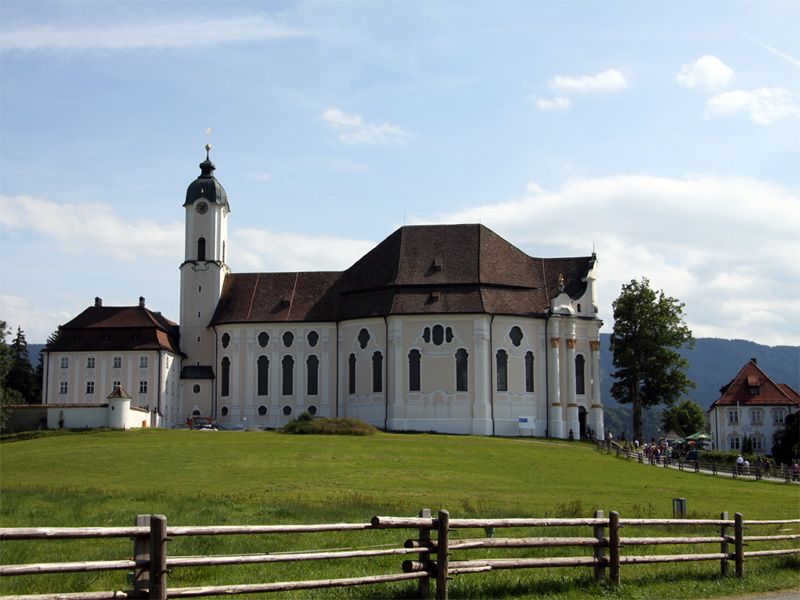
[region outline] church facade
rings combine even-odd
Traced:
[[[224,428],[279,427],[304,412],[319,416],[352,416],[389,430],[513,436],[528,435],[564,438],[604,434],[599,375],[599,319],[597,315],[596,257],[532,258],[484,226],[478,224],[407,226],[398,229],[346,270],[339,272],[232,273],[228,265],[228,220],[231,209],[224,189],[214,175],[214,165],[207,156],[198,178],[189,185],[185,199],[185,249],[180,271],[180,326],[147,309],[142,298],[138,307],[103,307],[100,301],[63,326],[60,335],[46,350],[45,403],[85,403],[89,376],[99,398],[121,382],[131,395],[133,405],[149,409],[151,426],[183,427],[189,418],[211,420]],[[108,368],[98,369],[99,360],[110,361]],[[138,340],[129,338],[138,326]]]

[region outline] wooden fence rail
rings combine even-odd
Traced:
[[[436,581],[435,598],[447,599],[449,580],[455,576],[511,569],[592,568],[596,581],[619,585],[621,566],[719,560],[721,576],[725,576],[732,561],[737,577],[743,577],[745,559],[800,554],[798,547],[745,550],[749,544],[787,542],[800,539],[800,519],[745,521],[739,512],[731,520],[726,512],[717,519],[625,519],[615,512],[596,511],[593,518],[566,518],[452,519],[445,509],[434,516],[425,508],[418,517],[375,516],[370,523],[347,523],[302,525],[169,527],[164,515],[139,515],[135,527],[21,528],[0,528],[0,542],[22,541],[133,538],[134,559],[0,565],[0,577],[19,577],[51,573],[117,571],[132,571],[132,590],[4,596],[0,600],[53,600],[131,598],[183,598],[386,584],[391,582],[418,581],[418,597],[430,598],[432,581]],[[398,541],[395,547],[206,556],[167,556],[167,541],[176,537],[235,535],[274,535],[395,529],[416,530],[417,538]],[[180,587],[167,587],[170,570],[209,566],[284,563],[371,558],[388,556],[409,557],[401,562],[399,572],[345,578]],[[469,552],[478,549],[573,548],[577,554],[572,556],[469,558]],[[560,530],[549,536],[494,537],[496,529],[579,528],[590,531],[590,535],[566,535]],[[675,554],[627,554],[625,548],[712,545],[717,551]],[[639,536],[619,534],[625,527],[679,529],[680,535]],[[744,535],[745,529],[767,526],[783,526],[780,534]],[[452,537],[453,531],[482,529],[488,537]],[[687,528],[713,529],[694,536],[684,533]]]

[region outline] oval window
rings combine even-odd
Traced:
[[[282,337],[283,343],[288,349],[289,346],[290,348],[293,343],[294,339],[294,335],[290,332],[288,332],[288,331],[284,333]]]
[[[314,405],[310,405],[307,409],[308,414],[309,414],[313,416],[317,414],[317,407]]]
[[[269,335],[265,332],[261,332],[258,336],[258,342],[260,347],[266,347],[269,341]]]
[[[201,386],[198,384],[194,384],[193,388],[193,392],[196,394],[200,393],[201,389]]]
[[[358,341],[361,349],[365,349],[370,339],[370,335],[368,331],[363,327],[358,334]]]
[[[223,406],[221,409],[221,414],[223,417],[228,415],[229,414],[229,410],[227,406]]]
[[[228,333],[224,333],[221,338],[222,347],[226,349],[229,345],[230,341],[230,336]]]
[[[289,406],[287,405],[282,408],[283,415],[288,416],[292,414],[292,408]]]
[[[519,326],[515,326],[510,329],[509,336],[514,346],[520,346],[521,342],[523,338],[523,333]]]
[[[444,328],[438,324],[433,327],[432,332],[432,340],[434,344],[438,346],[442,344],[444,340]]]
[[[319,334],[315,331],[311,331],[308,335],[307,339],[308,343],[311,347],[315,347],[317,344],[319,340]]]
[[[260,405],[257,410],[259,415],[261,416],[265,416],[267,413],[267,407],[263,405]]]

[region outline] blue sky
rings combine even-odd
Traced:
[[[207,140],[231,204],[230,262],[234,272],[342,269],[403,223],[482,222],[533,256],[598,254],[604,331],[611,329],[611,305],[623,282],[643,276],[686,303],[687,320],[697,336],[744,338],[767,344],[799,344],[798,299],[800,295],[800,2],[153,2],[0,1],[0,316],[37,343],[101,295],[106,305],[134,304],[141,294],[151,307],[177,320],[185,187],[197,176]]]

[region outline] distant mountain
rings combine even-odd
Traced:
[[[698,338],[693,349],[680,352],[689,361],[688,376],[697,386],[686,395],[707,410],[720,395],[720,387],[729,383],[747,361],[755,357],[759,366],[777,383],[785,383],[800,391],[800,346],[767,346],[744,340],[729,340],[714,338]],[[630,406],[620,405],[611,397],[610,390],[613,380],[611,374],[614,370],[610,348],[610,334],[601,334],[601,391],[606,417],[606,426],[618,433],[624,431],[631,433]],[[656,435],[659,409],[654,409],[645,416],[648,439]]]
[[[27,349],[28,347],[29,358],[30,362],[34,369],[35,369],[38,364],[39,356],[41,350],[45,348],[45,344],[28,344]]]

